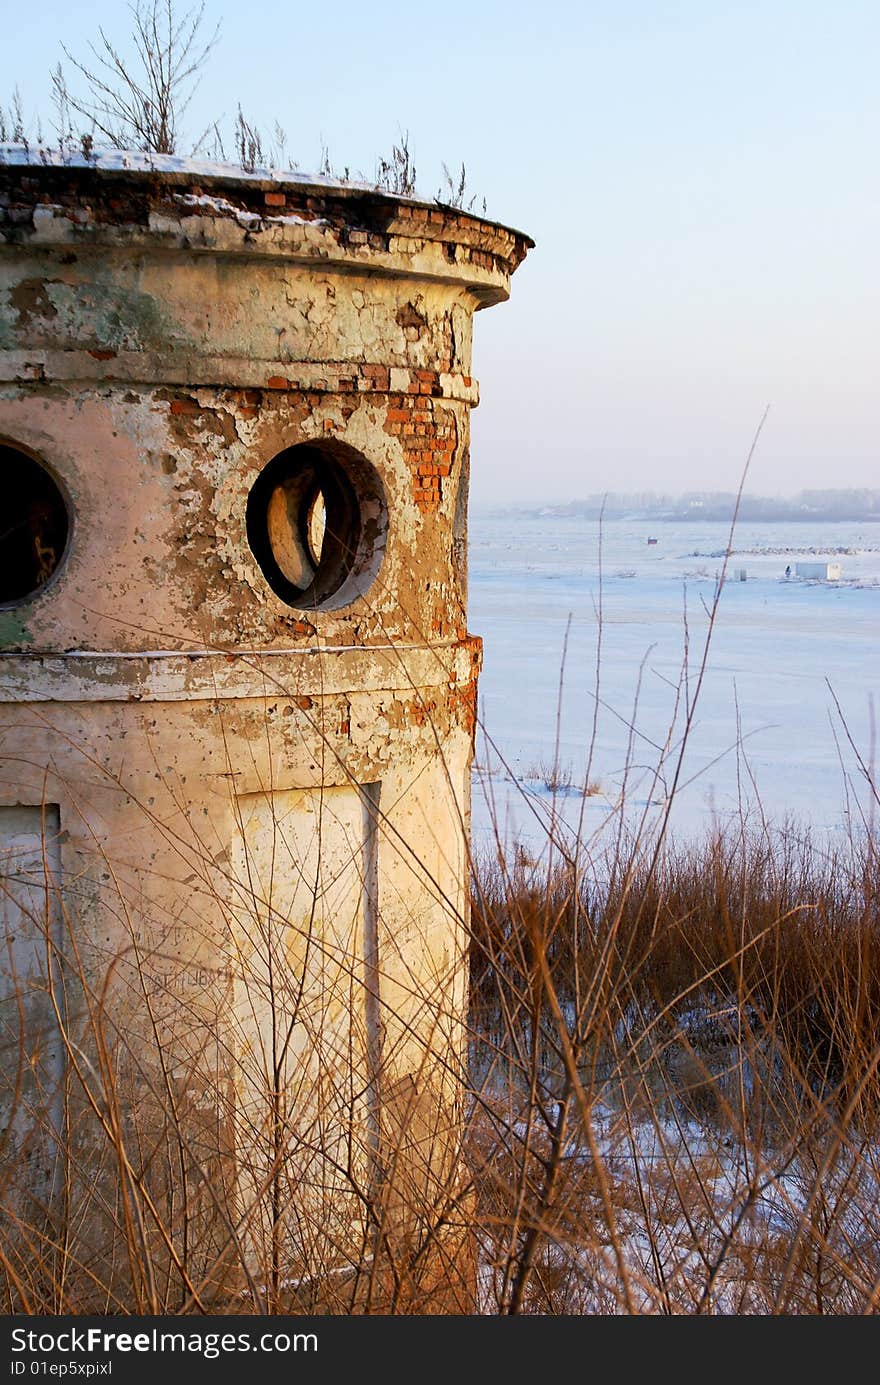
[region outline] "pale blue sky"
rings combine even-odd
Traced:
[[[838,0],[641,3],[447,3],[424,8],[391,0],[380,7],[342,1],[308,8],[266,0],[235,6],[209,0],[205,22],[222,19],[222,35],[189,116],[192,138],[217,113],[233,117],[239,100],[250,119],[268,128],[278,118],[299,167],[317,169],[323,141],[335,163],[372,175],[377,155],[408,129],[423,195],[432,197],[441,182],[441,163],[467,165],[469,183],[492,217],[525,230],[538,244],[514,278],[511,301],[476,318],[474,371],[483,389],[473,428],[473,497],[566,499],[598,490],[732,488],[766,403],[771,409],[748,489],[774,494],[811,486],[880,485],[878,362],[880,207],[880,4]],[[124,44],[127,12],[105,0],[64,4],[43,0],[18,11],[0,52],[0,103],[20,85],[27,113],[50,121],[49,70],[60,57],[60,40],[81,54],[100,23]]]

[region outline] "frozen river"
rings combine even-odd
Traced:
[[[476,847],[496,833],[539,847],[553,796],[547,784],[555,760],[572,784],[557,791],[556,808],[570,825],[582,818],[584,837],[602,828],[623,799],[628,817],[662,813],[678,772],[670,823],[679,836],[699,832],[741,810],[754,819],[761,812],[777,823],[792,817],[836,836],[868,814],[871,797],[858,757],[870,767],[880,659],[880,526],[867,523],[742,523],[735,532],[701,688],[697,689],[711,609],[729,538],[729,525],[711,522],[672,523],[640,518],[605,520],[600,533],[598,522],[575,517],[476,511],[470,520],[470,629],[484,638],[473,828]],[[797,580],[794,575],[797,561],[827,559],[841,564],[839,582]],[[691,699],[696,697],[684,756],[677,764]],[[580,793],[589,761],[590,796]]]

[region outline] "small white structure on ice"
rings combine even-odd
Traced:
[[[833,581],[839,580],[841,575],[841,567],[840,562],[812,561],[797,562],[795,566],[795,575],[799,578]]]

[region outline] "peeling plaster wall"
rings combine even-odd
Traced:
[[[255,1210],[236,1250],[216,1216],[219,1201],[257,1205],[279,1170],[278,1132],[284,1124],[284,1199],[323,1226],[328,1246],[363,1235],[363,1198],[352,1197],[351,1178],[371,1188],[399,1146],[419,1150],[407,1122],[425,1119],[425,1093],[445,1117],[431,1128],[455,1131],[465,994],[466,843],[480,645],[466,630],[466,524],[469,411],[478,398],[470,363],[472,312],[504,297],[528,239],[464,214],[348,189],[289,187],[83,169],[0,168],[0,442],[34,456],[62,486],[73,522],[65,561],[33,598],[0,610],[0,808],[49,804],[61,823],[47,894],[67,965],[74,939],[77,961],[67,982],[70,1034],[89,1050],[87,990],[109,986],[126,1126],[178,1150],[177,1165],[139,1171],[167,1214],[166,1233],[148,1232],[153,1252],[175,1280],[177,1238],[185,1232],[190,1268],[220,1295],[230,1288],[236,1254],[257,1266],[266,1253],[266,1217]],[[275,595],[248,543],[247,496],[265,465],[299,443],[355,449],[379,475],[387,513],[376,531],[373,567],[336,605],[302,610]],[[77,1254],[102,1277],[125,1279],[116,1224],[93,1217]],[[306,1159],[304,1130],[324,1103],[329,1144],[358,1136],[359,1153],[347,1180],[328,1176],[333,1150]],[[439,1141],[415,1181],[424,1217],[450,1174],[451,1139]],[[80,1091],[67,1143],[87,1169],[99,1143]],[[303,1241],[292,1224],[283,1229],[285,1264],[305,1273]],[[393,1212],[403,1242],[416,1205],[413,1191]],[[72,1180],[73,1214],[93,1190]],[[280,1099],[285,1110],[268,1130],[264,1108]]]

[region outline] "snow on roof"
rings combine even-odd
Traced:
[[[247,171],[237,164],[180,155],[149,153],[108,148],[97,148],[87,155],[79,148],[60,149],[37,143],[0,143],[0,167],[7,166],[63,168],[86,168],[110,172],[117,171],[154,172],[178,175],[197,183],[201,180],[216,179],[234,183],[271,181],[283,185],[299,185],[304,188],[327,188],[345,193],[358,192],[382,196],[423,208],[441,207],[460,217],[472,219],[522,239],[527,247],[534,247],[534,242],[528,235],[482,214],[437,200],[399,194],[365,181],[345,180],[295,169],[259,168]]]
[[[237,164],[179,155],[150,153],[109,148],[95,150],[87,156],[80,148],[57,149],[40,144],[0,144],[0,165],[47,167],[89,168],[105,171],[128,171],[170,173],[188,176],[194,179],[220,178],[237,182],[264,181],[370,192],[383,192],[404,201],[423,203],[422,199],[394,194],[367,182],[340,179],[293,169],[259,168],[247,171]]]
[[[293,214],[278,215],[274,216],[243,210],[223,198],[204,194],[191,194],[173,193],[174,200],[186,207],[200,207],[234,217],[240,225],[259,223],[278,225],[308,225],[313,227],[326,226],[330,224],[323,218],[306,218]]]

